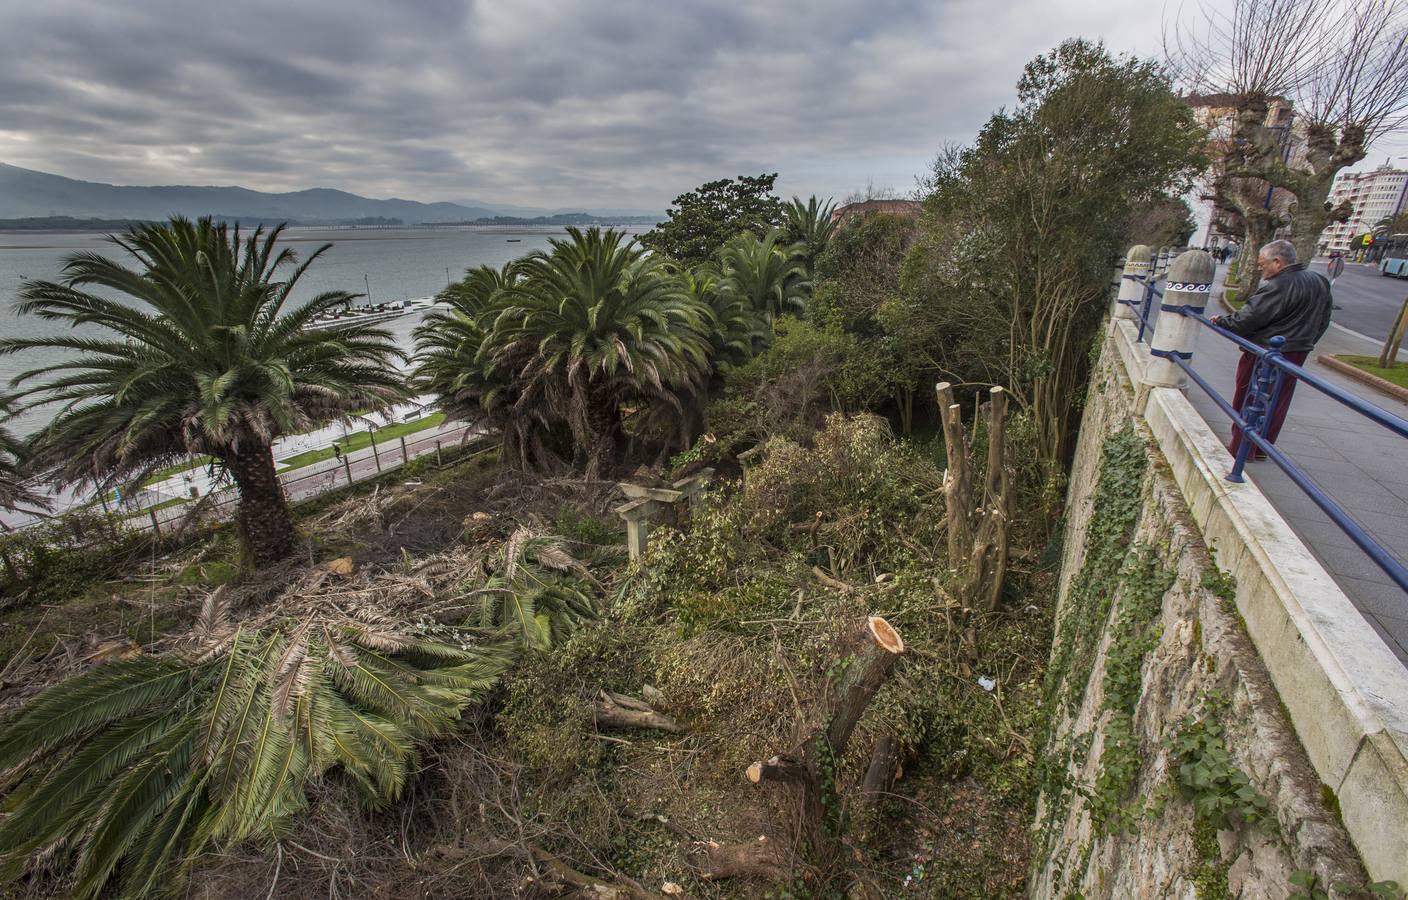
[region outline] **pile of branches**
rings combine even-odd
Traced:
[[[6,772],[5,818],[0,823],[0,860],[11,875],[47,884],[68,896],[96,897],[115,883],[122,896],[147,897],[179,885],[204,850],[278,835],[307,807],[310,791],[335,769],[367,808],[382,808],[398,799],[418,768],[423,747],[458,730],[463,712],[481,700],[524,647],[546,647],[596,615],[602,586],[557,537],[482,514],[465,525],[481,538],[426,558],[383,569],[359,568],[347,556],[308,570],[287,565],[237,587],[222,587],[207,595],[191,630],[87,660],[89,668],[40,692],[0,727],[0,771]]]

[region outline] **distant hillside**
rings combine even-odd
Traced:
[[[236,187],[188,186],[121,186],[77,180],[0,163],[0,218],[67,217],[82,219],[160,220],[176,214],[192,217],[211,215],[247,221],[295,221],[305,224],[338,224],[364,220],[397,220],[409,224],[474,220],[498,216],[500,209],[451,203],[426,203],[397,199],[375,200],[338,190],[319,188],[287,193],[267,193]]]

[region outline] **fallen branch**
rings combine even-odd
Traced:
[[[899,742],[894,736],[886,735],[877,740],[867,772],[862,785],[862,801],[869,806],[874,806],[891,788],[896,777],[899,761]]]
[[[852,585],[828,575],[819,566],[813,566],[811,570],[814,576],[823,584],[835,590],[845,593],[849,593],[857,589]]]
[[[649,704],[636,698],[602,689],[600,692],[595,711],[597,725],[605,727],[647,729],[654,729],[680,735],[684,731],[672,718],[658,712]]]
[[[791,870],[789,856],[782,848],[761,834],[753,841],[739,844],[723,845],[710,841],[706,846],[706,862],[702,869],[702,877],[712,880],[735,877],[757,877],[775,881],[787,878]]]
[[[540,866],[548,872],[554,880],[582,890],[583,895],[608,900],[665,900],[665,896],[648,890],[632,879],[618,874],[619,881],[607,881],[581,872],[534,844],[520,844],[497,838],[490,838],[477,842],[476,849],[489,855],[513,855]],[[440,845],[431,850],[437,855],[446,858],[463,858],[472,852],[460,847]]]

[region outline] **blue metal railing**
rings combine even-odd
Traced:
[[[1252,453],[1260,451],[1281,470],[1400,588],[1408,593],[1408,568],[1371,536],[1309,476],[1268,440],[1266,436],[1287,377],[1307,384],[1400,437],[1408,438],[1408,421],[1338,387],[1286,359],[1282,353],[1284,337],[1273,337],[1264,348],[1228,331],[1204,316],[1198,308],[1160,304],[1160,313],[1176,313],[1192,320],[1258,358],[1240,412],[1191,366],[1189,353],[1158,353],[1177,366],[1204,391],[1242,434],[1232,468],[1225,479],[1238,484],[1244,481],[1243,470]],[[1143,343],[1145,332],[1150,330],[1153,299],[1164,294],[1157,286],[1158,277],[1123,276],[1144,286],[1143,296],[1138,300],[1120,300],[1121,304],[1129,306],[1138,322],[1138,341]]]

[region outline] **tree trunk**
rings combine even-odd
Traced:
[[[1321,235],[1330,220],[1330,211],[1326,208],[1329,192],[1338,168],[1328,168],[1305,179],[1303,190],[1297,194],[1297,200],[1291,212],[1291,240],[1295,246],[1299,262],[1308,263],[1313,259]]]
[[[971,475],[968,458],[969,449],[962,422],[961,407],[956,401],[950,382],[942,382],[935,388],[945,440],[946,467],[943,480],[946,504],[948,555],[950,565],[961,571],[971,545],[971,534],[969,530],[969,516],[972,510]]]
[[[1261,248],[1271,241],[1274,230],[1271,213],[1261,208],[1255,208],[1247,211],[1244,215],[1246,222],[1246,232],[1239,265],[1237,290],[1240,299],[1245,302],[1258,287],[1261,277],[1256,263]]]
[[[268,565],[291,556],[297,547],[298,537],[282,486],[276,475],[271,446],[264,444],[227,454],[224,461],[236,484],[240,499],[236,517],[238,532],[250,560],[257,566]]]
[[[582,413],[583,433],[579,439],[585,442],[586,460],[586,476],[588,480],[599,480],[614,467],[617,443],[622,431],[617,399],[612,391],[597,384],[588,384],[583,392],[584,396]]]
[[[862,791],[862,799],[868,806],[874,806],[891,790],[896,776],[899,763],[899,740],[893,736],[887,735],[879,738],[873,751],[871,762],[863,782]]]
[[[746,780],[756,785],[768,780],[800,787],[800,813],[815,860],[824,867],[836,858],[845,819],[837,778],[847,745],[858,722],[880,687],[884,684],[905,647],[899,633],[882,617],[869,616],[858,630],[858,642],[830,682],[829,694],[820,704],[819,717],[801,744],[790,752],[751,764],[745,771]],[[727,853],[746,853],[740,848],[727,848]]]
[[[912,434],[914,390],[910,385],[903,385],[898,388],[897,402],[901,423],[901,433],[907,436]]]

